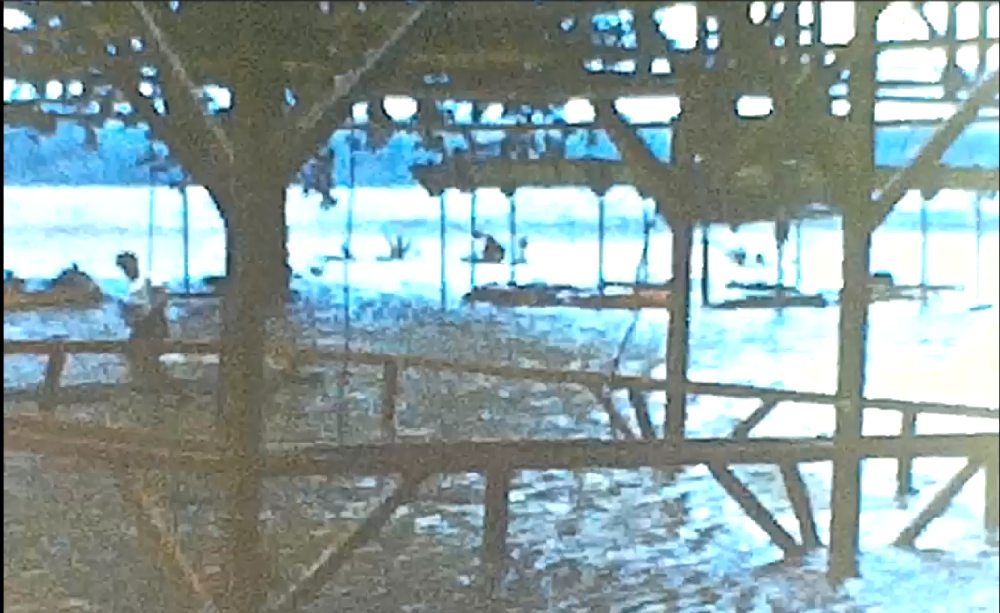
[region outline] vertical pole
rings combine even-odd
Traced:
[[[803,221],[800,218],[796,223],[796,229],[795,242],[796,246],[795,261],[795,288],[801,290],[802,272],[802,225]]]
[[[484,571],[487,596],[492,599],[499,593],[505,570],[507,551],[506,539],[509,520],[509,496],[511,477],[511,471],[505,466],[491,466],[486,473],[486,484],[484,524],[484,533],[482,547],[482,567]]]
[[[1000,455],[995,445],[992,450],[988,453],[984,464],[985,480],[985,494],[984,525],[989,543],[996,546],[1000,540],[1000,502]]]
[[[183,276],[184,290],[186,294],[190,294],[190,222],[188,192],[186,182],[181,185],[183,236]]]
[[[515,258],[517,246],[516,233],[516,190],[509,195],[509,223],[510,243],[509,252],[507,256],[509,264],[509,285],[513,286],[516,285],[516,265]]]
[[[399,385],[399,363],[394,360],[386,360],[383,365],[383,375],[382,379],[383,388],[381,414],[382,435],[385,442],[396,442],[396,401]]]
[[[898,503],[903,503],[911,493],[912,489],[912,470],[913,456],[907,452],[899,456],[897,468],[897,489],[896,494]],[[900,438],[905,441],[909,441],[915,436],[916,428],[917,413],[913,411],[907,411],[902,414]]]
[[[669,307],[669,324],[667,348],[667,398],[665,422],[665,432],[668,439],[677,442],[684,438],[686,417],[687,376],[689,357],[690,274],[690,257],[692,249],[692,224],[686,220],[676,220],[672,225],[672,288]]]
[[[149,173],[148,216],[147,239],[147,262],[146,266],[147,272],[147,279],[151,280],[153,267],[153,253],[155,214],[155,197],[154,174],[152,166],[150,164]]]
[[[57,397],[60,385],[61,377],[67,361],[67,355],[60,339],[53,347],[48,357],[43,384],[43,393],[38,407],[40,412],[45,413],[50,413],[55,409]],[[61,339],[66,337],[58,337]]]
[[[440,249],[440,295],[441,309],[446,311],[447,305],[446,257],[446,229],[445,206],[445,195],[443,191],[439,198],[439,203],[440,225],[439,229]]]
[[[921,236],[920,259],[920,279],[921,289],[920,293],[922,305],[926,307],[928,296],[927,288],[928,278],[928,254],[929,222],[926,198],[921,193],[921,204],[919,221]]]
[[[475,238],[477,231],[476,224],[477,192],[474,188],[471,193],[470,214],[470,291],[476,287],[476,261],[478,257],[476,253],[476,245]]]
[[[709,275],[709,253],[710,241],[709,237],[710,223],[704,223],[701,229],[701,271],[700,288],[702,305],[710,305]]]
[[[983,197],[981,192],[975,193],[975,303],[978,307],[982,299],[981,290],[981,259],[982,249],[981,245],[982,241],[982,199]]]
[[[873,146],[875,83],[875,22],[881,3],[855,3],[857,34],[853,44],[860,46],[859,56],[867,59],[856,64],[850,78],[851,123],[858,140],[850,145],[853,153],[844,163],[843,189],[840,195],[844,199],[843,256],[842,271],[843,283],[839,327],[837,407],[831,502],[832,517],[828,574],[834,582],[858,575],[857,558],[859,545],[860,491],[860,459],[855,449],[862,432],[862,403],[865,379],[872,221],[870,212],[874,165]]]
[[[606,213],[604,196],[598,193],[598,290],[602,295],[605,290],[605,229],[606,221],[605,217]]]

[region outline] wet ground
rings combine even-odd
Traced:
[[[921,554],[889,548],[887,544],[962,462],[928,459],[915,463],[917,495],[904,510],[893,503],[895,462],[867,461],[864,474],[863,577],[837,592],[824,585],[822,552],[795,566],[771,566],[781,554],[700,466],[687,469],[674,481],[657,471],[528,471],[517,474],[511,496],[510,565],[502,597],[506,610],[709,611],[996,610],[1000,567],[996,553],[982,546],[983,478],[974,477],[950,511],[931,526],[917,544],[933,551]],[[5,466],[6,577],[13,581],[42,569],[72,596],[87,600],[100,610],[134,610],[150,569],[131,562],[136,554],[111,480],[94,473],[70,475],[51,462],[8,456]],[[477,554],[481,536],[483,483],[479,475],[451,475],[430,481],[416,503],[401,510],[376,543],[360,551],[311,610],[465,611],[481,603]],[[352,346],[570,368],[602,368],[629,318],[602,316],[605,323],[568,321],[558,312],[530,313],[482,308],[445,313],[413,302],[360,301],[352,313]],[[609,436],[607,419],[586,390],[448,374],[412,373],[406,377],[399,418],[402,431],[434,438]],[[317,478],[269,483],[264,524],[275,564],[275,587],[293,576],[369,511],[380,493],[375,477],[344,480]],[[380,393],[376,372],[351,366],[351,387],[341,391],[335,383],[340,365],[329,365],[326,386],[282,390],[267,423],[271,440],[362,439],[373,436]],[[712,322],[712,315],[695,316],[695,377],[709,380],[734,361],[757,365],[742,378],[764,386],[803,375],[801,339],[769,339],[770,351],[727,340],[763,332]],[[158,427],[187,430],[210,426],[211,401],[171,409],[150,417],[151,406],[132,398],[111,406],[62,409],[80,418],[137,422]],[[5,337],[29,337],[60,324],[73,338],[120,336],[124,332],[110,310],[75,314],[5,314]],[[213,518],[211,486],[170,482],[169,494],[184,541],[194,549],[209,549],[219,530]],[[760,435],[823,435],[832,431],[832,411],[818,407],[784,405],[760,426]],[[692,436],[721,436],[755,404],[699,397],[692,406],[689,427]],[[798,531],[776,467],[748,466],[736,470],[793,536]],[[663,370],[659,347],[663,322],[650,315],[629,354],[632,371]],[[342,342],[343,322],[336,308],[301,308],[305,330],[330,342]],[[829,465],[803,465],[824,540],[829,518]],[[117,377],[120,371],[107,357],[71,360],[69,382]],[[923,417],[921,431],[996,430],[996,423]],[[5,360],[5,386],[40,377],[40,366],[27,359]],[[888,433],[898,427],[898,417],[875,413],[867,428]],[[800,331],[826,322],[788,315],[774,331],[798,322]],[[123,569],[118,581],[93,581],[108,565]],[[662,421],[662,398],[653,398],[654,422]],[[335,406],[350,407],[338,425]],[[178,335],[200,335],[195,331],[174,325]],[[962,328],[987,314],[973,314]],[[921,609],[909,598],[920,592]],[[954,364],[957,353],[939,360]]]
[[[1000,605],[1000,559],[982,538],[983,478],[974,476],[951,508],[916,541],[922,552],[896,550],[888,544],[962,462],[926,458],[915,462],[915,496],[901,509],[895,502],[895,462],[865,462],[862,577],[835,591],[823,582],[823,551],[795,565],[772,565],[781,554],[701,467],[688,468],[672,480],[659,471],[525,471],[516,475],[511,497],[510,564],[499,604],[511,611],[996,611]],[[337,251],[342,218],[326,219],[315,232],[293,224],[293,265],[312,282],[297,281],[307,305],[295,312],[304,341],[367,349],[572,369],[605,369],[634,316],[629,312],[529,311],[460,306],[473,271],[456,261],[469,250],[468,227],[448,225],[445,310],[438,303],[441,266],[436,222],[414,217],[404,226],[415,242],[413,262],[378,264],[380,220],[357,223],[359,261],[349,269],[350,326],[344,312],[343,270],[337,265],[312,278],[307,269],[319,254]],[[99,611],[163,610],[170,600],[154,569],[137,554],[134,531],[110,476],[47,459],[5,455],[5,606],[21,592],[55,599],[33,610],[48,611],[64,605]],[[965,290],[919,303],[873,304],[869,337],[868,396],[993,406],[1000,404],[997,307],[971,312],[969,306],[996,304],[997,233],[994,229],[982,241],[979,272],[975,275],[974,240],[968,232],[946,231],[931,237],[929,282],[960,284]],[[378,539],[344,567],[311,610],[467,611],[482,607],[478,551],[481,538],[483,483],[478,475],[449,475],[426,483],[417,502],[400,510]],[[435,439],[609,437],[607,418],[586,389],[412,370],[404,378],[398,416],[403,435]],[[692,314],[692,379],[831,393],[835,387],[837,308],[714,312],[697,307]],[[263,522],[275,590],[300,573],[327,545],[341,540],[389,486],[371,476],[354,479],[308,478],[268,482]],[[268,440],[369,440],[377,436],[380,372],[348,364],[349,386],[339,388],[340,363],[322,365],[320,382],[283,387],[268,406]],[[58,232],[64,251],[44,247],[53,236],[28,223],[15,230],[5,205],[5,262],[26,276],[51,274],[74,259],[114,291],[112,256],[123,246],[145,255],[143,229],[85,232],[69,223]],[[516,271],[519,279],[591,285],[596,281],[595,245],[575,239],[594,228],[534,229],[525,221],[531,264]],[[60,417],[146,425],[179,434],[202,433],[213,426],[211,398],[153,407],[145,398],[124,395],[105,405],[62,407]],[[198,565],[210,565],[219,540],[217,483],[160,479],[182,542]],[[113,305],[87,312],[4,313],[4,338],[121,338],[127,334]],[[835,292],[839,284],[839,232],[822,224],[804,228],[803,289]],[[919,280],[919,234],[899,228],[879,231],[874,240],[873,268],[890,270],[900,283]],[[622,365],[625,372],[663,376],[666,314],[644,311]],[[754,431],[762,436],[824,436],[834,430],[831,408],[785,403]],[[755,408],[755,402],[694,397],[687,425],[691,436],[721,436]],[[798,531],[776,467],[749,465],[735,470],[793,536]],[[632,279],[641,244],[633,233],[608,233],[608,280]],[[84,357],[69,360],[66,383],[122,379],[124,368],[112,358]],[[823,539],[829,523],[830,466],[818,464],[802,466]],[[217,229],[203,229],[192,240],[194,275],[214,274],[221,261]],[[157,233],[157,279],[177,281],[180,236],[172,229]],[[997,421],[921,416],[919,432],[997,431]],[[4,360],[4,388],[35,384],[43,373],[40,359],[21,357]],[[775,269],[735,270],[726,263],[724,235],[710,252],[718,286],[735,277],[772,279]],[[214,333],[207,307],[193,324],[189,307],[174,306],[173,335],[200,337]],[[651,275],[659,280],[669,271],[669,234],[659,231],[650,248]],[[898,414],[868,411],[865,433],[898,433]],[[772,257],[769,227],[741,230],[742,245]],[[479,266],[476,282],[507,281],[507,266]],[[654,423],[663,422],[663,394],[651,396]],[[204,376],[206,368],[173,364],[176,375]],[[482,223],[505,228],[501,209]],[[618,409],[631,419],[624,397],[615,398]],[[35,409],[5,404],[5,414]]]

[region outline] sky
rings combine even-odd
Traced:
[[[903,51],[889,50],[882,53],[878,61],[879,78],[933,82],[946,63],[944,49],[916,49]],[[877,35],[880,40],[918,40],[930,37],[930,26],[905,1],[889,7],[878,24]],[[674,2],[659,10],[660,30],[680,48],[693,48],[697,39],[697,11],[693,3]],[[846,44],[854,35],[854,2],[820,2],[823,16],[820,37],[826,44]],[[621,99],[620,111],[634,121],[670,121],[680,112],[680,104],[676,96]],[[954,112],[954,104],[924,104],[918,105],[884,102],[876,108],[877,119],[941,119]],[[4,76],[4,100],[32,98],[38,94],[54,99],[60,97],[67,88],[71,95],[82,91],[82,83],[50,81],[41,93],[32,85],[19,83]],[[968,39],[977,36],[979,28],[977,7],[971,2],[960,3],[957,30],[958,39]],[[387,97],[383,104],[387,113],[398,120],[404,120],[416,112],[416,101],[404,96]],[[570,100],[563,110],[566,123],[590,123],[594,110],[588,100]],[[767,115],[771,102],[766,96],[746,96],[737,103],[742,115]],[[943,32],[947,19],[946,2],[927,2],[926,17],[934,28]],[[31,25],[25,14],[15,9],[4,8],[4,28],[14,30]],[[219,109],[228,108],[231,98],[229,91],[223,87],[207,86],[206,91]],[[976,49],[971,47],[959,50],[957,61],[962,68],[969,71],[975,70]],[[987,16],[988,35],[996,38],[1000,29],[997,5],[993,4]],[[996,71],[1000,63],[1000,47],[994,43],[988,52],[987,67]],[[471,116],[472,108],[470,104],[452,103],[458,122]],[[899,95],[935,96],[935,87],[924,87],[906,91],[898,90]],[[763,19],[765,10],[764,2],[752,2],[749,9],[751,19]],[[810,4],[805,2],[799,16],[801,22],[808,23],[812,19]],[[355,106],[355,116],[360,120],[366,114],[365,105]],[[486,114],[499,116],[503,111],[502,105],[494,105]],[[617,18],[628,20],[630,15],[622,13]]]

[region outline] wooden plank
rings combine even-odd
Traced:
[[[486,472],[486,486],[483,542],[481,555],[485,586],[488,598],[493,598],[499,594],[506,568],[507,552],[507,534],[509,522],[509,496],[512,475],[510,469],[501,463],[490,467]]]
[[[776,545],[782,549],[786,558],[796,557],[802,554],[802,549],[791,535],[779,525],[772,515],[756,497],[735,475],[728,467],[719,463],[712,463],[707,466],[717,482],[744,511],[772,540]]]
[[[915,540],[923,531],[931,521],[941,516],[964,486],[981,467],[983,463],[977,458],[970,458],[965,466],[941,488],[928,504],[900,534],[894,542],[895,546],[913,546]]]
[[[156,469],[186,471],[205,473],[219,473],[225,470],[227,465],[219,456],[212,454],[181,452],[171,449],[129,444],[104,444],[85,439],[74,439],[33,434],[25,432],[12,432],[5,429],[4,436],[4,452],[21,452],[71,458],[81,463],[96,466],[113,466],[136,469]]]
[[[317,360],[342,361],[349,358],[352,364],[382,367],[386,361],[396,360],[402,369],[419,368],[437,371],[449,371],[484,375],[517,380],[525,380],[557,384],[575,384],[589,387],[610,383],[611,376],[606,372],[552,369],[404,354],[354,351],[349,354],[339,349],[329,348],[315,349],[310,347],[301,349]],[[834,394],[788,390],[748,385],[697,381],[688,381],[688,394],[735,398],[769,398],[777,401],[819,404],[833,404],[840,399]],[[866,408],[876,408],[921,413],[973,417],[1000,420],[1000,412],[995,408],[866,397],[863,401]],[[86,341],[75,340],[62,342],[66,354],[96,353],[101,354],[121,354],[126,343],[122,341]],[[218,354],[218,342],[214,340],[170,340],[163,343],[163,353],[194,354]],[[618,387],[628,387],[643,391],[666,391],[666,380],[657,378],[631,375],[615,375],[615,382]],[[4,341],[4,355],[28,355],[49,354],[52,341]],[[5,401],[37,397],[37,390],[5,390]],[[120,386],[102,384],[104,388],[120,390]],[[59,393],[68,393],[65,385]]]
[[[375,537],[385,524],[389,522],[397,509],[413,500],[421,483],[428,474],[424,472],[405,472],[400,484],[392,494],[386,498],[350,536],[339,545],[333,544],[326,548],[298,581],[279,596],[268,610],[275,613],[289,612],[300,610],[315,599],[321,591],[353,554],[358,549]]]
[[[743,464],[779,464],[783,462],[815,462],[832,460],[837,451],[833,438],[760,438],[744,441],[717,439],[691,439],[677,443],[662,440],[650,441],[611,441],[603,439],[503,441],[420,442],[391,444],[342,445],[318,444],[270,446],[264,471],[267,476],[296,476],[322,474],[388,474],[407,469],[417,463],[431,472],[483,472],[496,462],[503,461],[513,470],[575,469],[589,467],[625,468],[686,466],[716,462],[724,465]],[[864,458],[897,458],[905,452],[916,456],[967,457],[971,448],[985,452],[998,449],[998,434],[924,435],[905,441],[896,436],[862,437],[854,443],[852,453]]]
[[[4,418],[4,430],[13,433],[23,433],[38,436],[61,437],[72,439],[86,439],[94,443],[136,445],[165,448],[190,453],[221,454],[224,448],[220,442],[205,438],[180,438],[161,434],[146,429],[118,426],[106,426],[94,423],[67,420],[41,415],[15,415]]]

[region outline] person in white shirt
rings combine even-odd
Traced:
[[[126,355],[133,377],[143,382],[158,379],[162,373],[158,351],[154,346],[169,336],[169,328],[166,315],[167,293],[161,288],[153,288],[149,279],[141,280],[137,258],[133,252],[121,252],[116,258],[116,263],[128,279],[130,286],[128,298],[121,304],[123,317],[130,330],[130,343]]]

